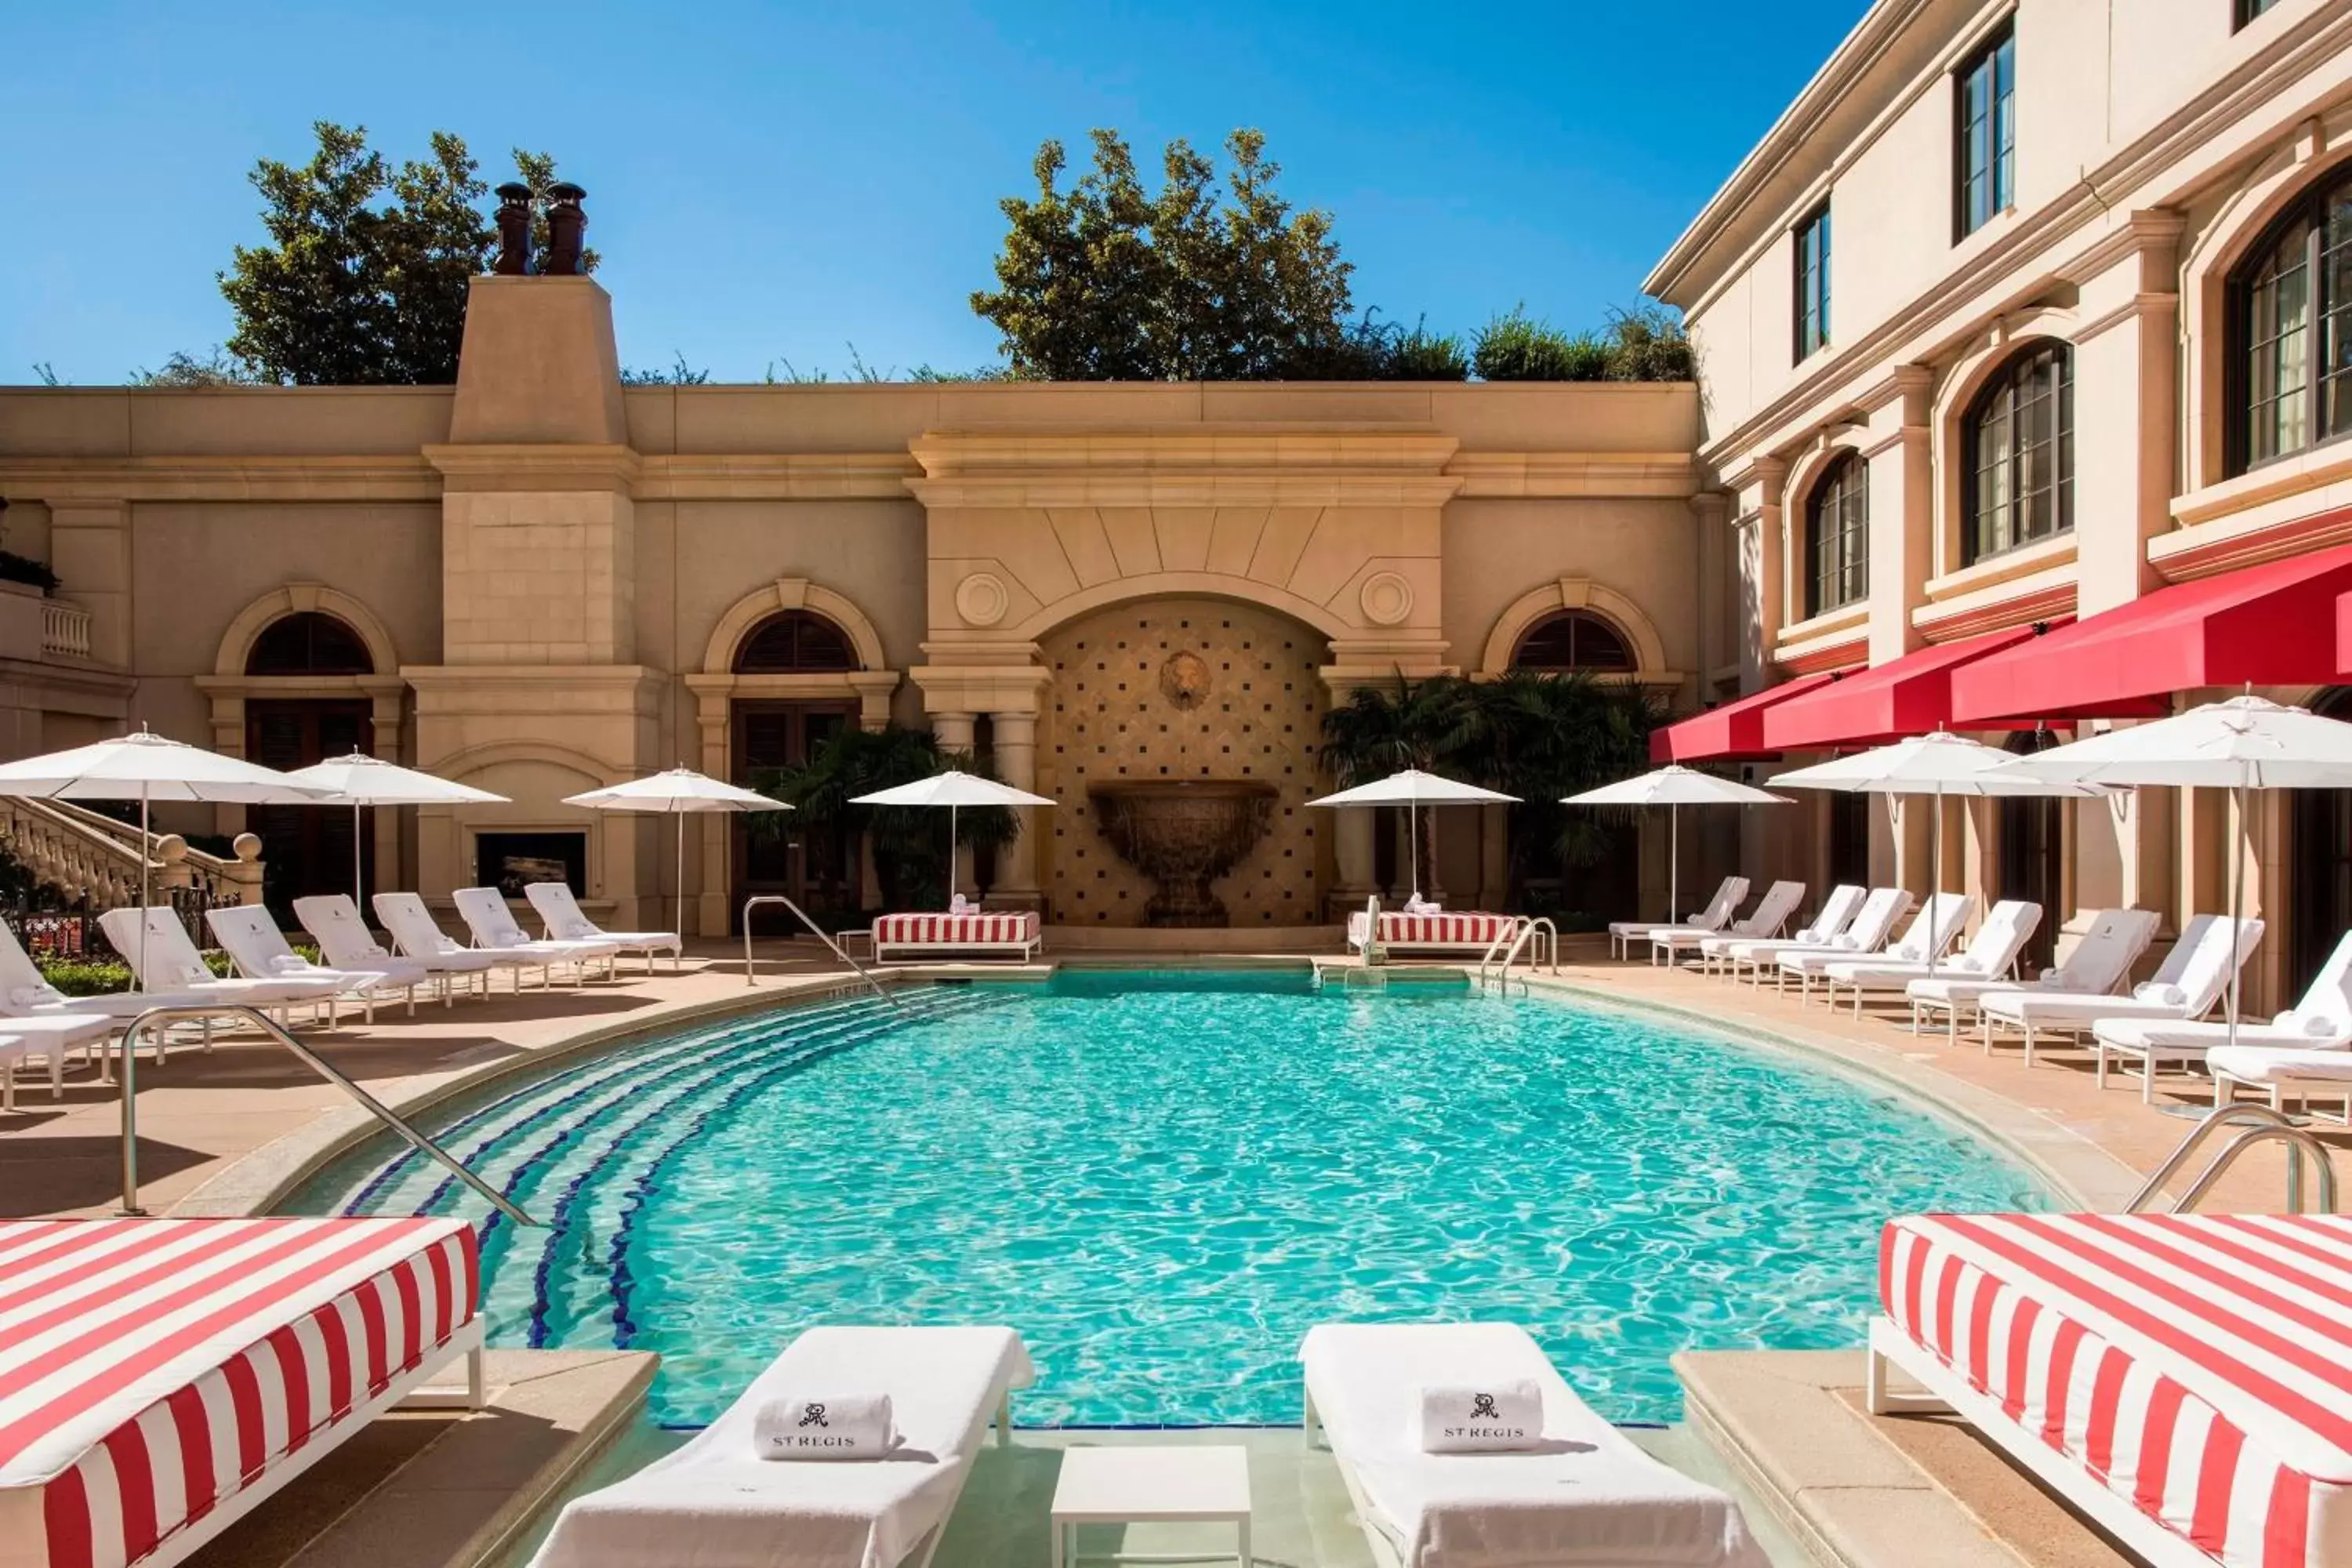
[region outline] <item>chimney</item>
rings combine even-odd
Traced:
[[[551,245],[545,271],[551,276],[573,276],[583,272],[583,232],[587,222],[581,205],[586,193],[577,184],[563,181],[550,187],[548,216]]]

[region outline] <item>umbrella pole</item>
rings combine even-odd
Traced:
[[[959,850],[957,824],[958,807],[951,804],[948,876],[950,898],[948,901],[948,910],[952,910],[955,897],[959,890]]]
[[[354,910],[363,926],[366,920],[366,909],[363,893],[363,866],[362,842],[362,808],[356,799],[352,805],[353,821],[353,840]]]
[[[1411,882],[1412,896],[1417,900],[1419,896],[1418,879],[1417,820],[1417,803],[1408,803],[1409,843],[1409,858],[1411,864]]]
[[[2227,1009],[2227,1044],[2235,1047],[2240,1019],[2240,979],[2242,970],[2241,945],[2242,942],[2242,883],[2245,856],[2246,819],[2246,786],[2242,782],[2231,790],[2236,819],[2232,826],[2233,848],[2231,900],[2232,945]],[[2247,766],[2241,764],[2242,781]],[[2152,1058],[2147,1070],[2153,1072]]]
[[[1678,803],[1670,802],[1670,880],[1669,907],[1666,912],[1667,922],[1671,924],[1676,921],[1679,907],[1678,875]]]
[[[1930,838],[1930,881],[1927,911],[1927,922],[1926,937],[1929,943],[1927,969],[1930,977],[1936,973],[1938,950],[1937,916],[1939,910],[1936,900],[1940,895],[1941,808],[1941,784],[1938,779],[1935,788],[1929,829]]]
[[[674,917],[677,922],[677,930],[682,942],[685,931],[683,918],[683,875],[684,855],[683,838],[685,813],[676,813],[677,819],[676,879],[674,899]],[[648,952],[648,963],[650,970],[651,957]]]
[[[143,1214],[137,1202],[138,1186],[135,1110],[135,1033],[127,1027],[122,1037],[121,1073],[122,1101],[121,1173],[123,1190],[121,1213],[132,1215]],[[138,982],[144,983],[147,952],[148,905],[152,893],[149,785],[142,780],[141,796],[141,831],[142,891],[138,948]]]

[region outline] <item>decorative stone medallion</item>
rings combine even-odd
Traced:
[[[1197,654],[1189,650],[1180,650],[1164,661],[1160,671],[1159,683],[1162,696],[1178,710],[1189,711],[1199,707],[1207,700],[1211,691],[1212,673],[1206,661]]]
[[[1360,605],[1367,620],[1377,626],[1395,626],[1406,620],[1413,607],[1414,596],[1411,584],[1403,575],[1392,571],[1383,571],[1373,574],[1365,579],[1360,591]]]
[[[958,614],[966,624],[978,627],[992,626],[1002,621],[1010,608],[1010,595],[1004,584],[998,577],[987,573],[975,573],[962,579],[955,589],[954,601]]]

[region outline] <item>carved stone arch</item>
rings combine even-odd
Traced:
[[[440,776],[459,782],[507,762],[541,763],[570,770],[588,781],[587,788],[599,788],[624,782],[629,774],[615,772],[590,753],[552,742],[520,738],[480,742],[436,759],[432,769]]]
[[[1011,637],[1031,642],[1066,623],[1118,603],[1153,597],[1206,597],[1250,604],[1290,616],[1331,639],[1363,638],[1363,628],[1349,622],[1328,607],[1277,585],[1221,573],[1167,571],[1118,577],[1059,597],[1010,630]]]
[[[389,626],[364,603],[335,588],[314,583],[291,583],[269,591],[250,603],[232,619],[218,646],[215,672],[217,677],[243,678],[255,643],[269,626],[289,615],[307,613],[325,614],[351,626],[366,647],[376,676],[396,675],[401,663]]]
[[[1964,513],[1963,424],[1967,412],[1993,377],[2020,357],[2056,342],[2073,353],[2078,321],[2073,310],[2047,306],[2006,315],[1947,372],[1933,404],[1932,463],[1937,480],[1933,496],[1933,575],[1950,574],[1961,565],[1960,523]]]
[[[1668,666],[1663,639],[1654,620],[1632,598],[1609,586],[1586,578],[1563,577],[1522,595],[1501,613],[1486,641],[1477,674],[1492,678],[1510,671],[1513,656],[1528,631],[1546,617],[1562,610],[1581,610],[1599,616],[1622,636],[1636,662],[1629,679],[1647,686],[1670,689],[1682,685],[1685,674]]]
[[[1864,465],[1866,484],[1868,454],[1855,438],[1860,433],[1854,426],[1843,426],[1823,434],[1812,446],[1790,464],[1781,492],[1782,541],[1780,583],[1782,628],[1796,626],[1809,618],[1805,613],[1811,502],[1816,489],[1836,466],[1849,458]]]
[[[2315,185],[2340,176],[2352,162],[2352,110],[2342,110],[2324,123],[2308,121],[2294,137],[2253,168],[2224,201],[2183,258],[2181,305],[2187,376],[2183,390],[2189,437],[2186,479],[2189,489],[2202,489],[2227,477],[2231,332],[2228,289],[2231,276],[2290,207]]]
[[[736,602],[719,617],[707,646],[701,672],[709,676],[731,675],[738,651],[751,632],[770,616],[790,610],[806,610],[839,626],[849,638],[861,671],[881,671],[887,666],[879,631],[853,600],[836,591],[805,578],[783,578],[757,589]]]

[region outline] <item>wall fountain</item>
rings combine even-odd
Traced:
[[[1156,891],[1146,906],[1146,924],[1154,927],[1222,927],[1230,924],[1228,910],[1210,885],[1250,852],[1270,826],[1276,790],[1271,783],[1252,779],[1105,781],[1087,791],[1102,832],[1124,860],[1156,881]]]

